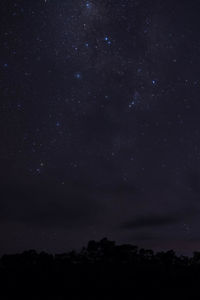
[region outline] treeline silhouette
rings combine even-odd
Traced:
[[[38,253],[34,250],[26,251],[20,254],[8,255],[3,255],[0,260],[0,276],[1,290],[16,292],[21,289],[29,291],[29,299],[31,299],[30,295],[34,295],[37,291],[42,290],[50,294],[56,291],[60,293],[65,293],[69,289],[86,289],[95,288],[100,289],[104,288],[123,289],[134,289],[138,291],[139,289],[160,288],[166,289],[171,288],[178,288],[183,290],[186,287],[194,290],[198,285],[200,281],[200,252],[194,252],[193,257],[177,256],[173,250],[155,253],[151,250],[140,249],[136,246],[127,244],[125,245],[116,245],[116,243],[105,238],[97,242],[95,241],[89,241],[88,245],[78,252],[72,251],[67,253],[51,255],[44,252]]]

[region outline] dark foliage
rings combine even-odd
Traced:
[[[200,252],[194,252],[193,257],[177,256],[173,250],[155,253],[151,250],[140,249],[136,246],[130,245],[114,245],[116,243],[105,238],[98,242],[94,241],[90,241],[87,246],[79,252],[74,251],[67,253],[51,255],[44,252],[38,253],[34,250],[26,251],[21,254],[9,255],[2,256],[0,263],[0,271],[1,293],[9,297],[10,294],[25,293],[29,299],[38,299],[44,293],[43,299],[48,299],[54,295],[56,299],[60,299],[61,295],[65,295],[72,289],[81,291],[94,289],[101,290],[106,288],[114,291],[131,289],[135,293],[150,293],[152,289],[165,291],[170,290],[182,292],[182,298],[186,289],[191,292],[195,291],[198,286],[200,278]],[[1,299],[8,299],[4,297],[2,295]]]

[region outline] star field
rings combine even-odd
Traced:
[[[187,1],[105,0],[97,1],[71,0],[65,1],[41,0],[35,1],[15,0],[2,0],[0,5],[1,17],[0,83],[1,97],[0,123],[1,141],[0,154],[1,170],[0,235],[1,252],[30,248],[36,248],[57,251],[72,247],[78,247],[90,239],[98,239],[104,236],[123,242],[128,242],[155,248],[172,247],[181,251],[190,251],[199,247],[199,231],[200,137],[199,101],[200,87],[200,40],[198,30],[200,24],[198,13],[200,7],[198,1]],[[155,221],[149,222],[152,217]]]

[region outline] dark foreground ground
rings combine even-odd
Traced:
[[[33,250],[27,251],[21,254],[11,255],[4,255],[0,261],[0,299],[76,299],[113,299],[119,296],[123,299],[148,299],[152,297],[159,299],[200,299],[200,252],[195,252],[192,258],[181,256],[177,257],[174,251],[161,252],[154,254],[152,250],[139,249],[135,246],[129,245],[116,246],[114,242],[104,239],[99,242],[90,241],[87,247],[82,249],[79,253],[73,252],[55,255],[51,255],[43,252],[39,254]]]

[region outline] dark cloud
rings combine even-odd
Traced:
[[[179,222],[180,220],[180,216],[170,215],[169,216],[165,215],[164,216],[158,215],[150,215],[152,216],[142,217],[137,218],[133,221],[130,221],[123,224],[122,223],[122,228],[131,230],[133,229],[137,229],[146,227],[150,228],[151,227],[159,227],[174,224]]]
[[[0,196],[1,200],[0,221],[4,223],[4,220],[15,221],[36,226],[70,227],[85,226],[93,222],[94,219],[100,214],[102,209],[100,204],[94,202],[88,189],[80,184],[76,184],[71,183],[64,186],[55,186],[57,185],[50,186],[45,184],[35,185],[28,185],[25,187],[20,185],[10,186],[9,185],[2,187],[0,191],[1,195]]]
[[[113,203],[115,203],[115,207],[119,209],[120,203],[124,203],[124,207],[135,196],[139,194],[139,190],[135,187],[125,183],[116,185],[110,184],[96,185],[87,182],[83,180],[80,182],[69,181],[64,183],[58,183],[52,182],[50,184],[41,178],[33,182],[35,183],[27,181],[26,185],[19,183],[4,183],[0,188],[0,222],[2,223],[6,221],[14,221],[39,227],[52,227],[75,228],[101,222],[101,217],[107,213],[111,213]]]

